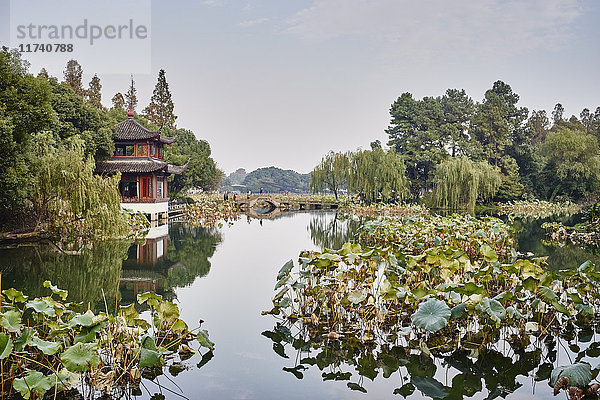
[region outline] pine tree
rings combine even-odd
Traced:
[[[137,94],[137,90],[135,88],[135,82],[132,74],[131,79],[131,84],[126,94],[125,93],[125,97],[127,108],[128,109],[129,109],[131,108],[134,112],[136,108],[138,103],[136,92]]]
[[[173,114],[174,106],[165,76],[165,71],[161,69],[158,76],[158,81],[154,89],[150,104],[144,109],[143,113],[146,118],[162,128],[163,126],[171,129],[175,128],[175,121],[177,117]]]
[[[112,104],[112,108],[115,109],[124,109],[125,107],[125,99],[122,93],[118,92],[111,98]]]
[[[84,96],[84,90],[82,84],[82,76],[83,72],[81,66],[76,60],[72,59],[67,62],[66,68],[64,71],[64,76],[65,80],[70,87],[74,90],[77,95]]]
[[[49,79],[49,75],[46,69],[44,68],[42,68],[38,74],[37,76],[45,79]]]
[[[89,88],[86,92],[86,101],[91,105],[99,109],[102,109],[101,96],[101,90],[102,86],[100,82],[100,78],[95,74],[91,80],[89,84]]]

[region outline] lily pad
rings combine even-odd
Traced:
[[[1,314],[2,318],[1,319],[3,327],[9,332],[17,333],[21,331],[21,314],[13,310],[11,310]]]
[[[200,330],[198,333],[196,338],[202,347],[205,347],[212,351],[214,350],[214,344],[213,342],[209,340],[209,336],[208,331],[204,330]]]
[[[559,378],[564,377],[569,378],[569,386],[576,386],[582,388],[588,387],[592,379],[592,375],[591,366],[586,363],[577,363],[572,365],[560,366],[552,370],[550,381],[551,386],[555,385]]]
[[[58,295],[62,300],[66,300],[69,291],[61,289],[54,285],[48,280],[47,280],[43,282],[43,286],[46,288],[50,288],[54,294]]]
[[[31,345],[37,348],[45,354],[50,355],[56,354],[60,349],[61,345],[60,343],[43,340],[38,337],[34,337],[31,341]]]
[[[420,304],[416,312],[412,316],[411,318],[415,326],[430,332],[436,332],[446,326],[451,315],[451,310],[444,301],[431,298]]]
[[[13,343],[9,335],[4,334],[0,332],[0,360],[6,359],[11,353],[13,349]]]
[[[277,278],[278,281],[282,279],[283,277],[288,276],[293,267],[293,262],[294,261],[290,260],[284,264],[281,268],[278,273]]]
[[[22,378],[13,379],[13,388],[18,391],[26,399],[30,399],[31,392],[35,392],[37,398],[41,398],[48,390],[54,386],[54,381],[51,382],[50,378],[45,376],[44,374],[38,371],[28,370],[27,375]]]
[[[63,363],[69,371],[74,372],[87,371],[90,366],[99,366],[99,358],[96,349],[96,345],[93,343],[77,343],[65,350],[60,356]]]
[[[24,296],[22,292],[17,290],[13,288],[9,288],[9,289],[3,291],[2,293],[12,302],[19,302],[21,303],[26,301],[28,296]]]

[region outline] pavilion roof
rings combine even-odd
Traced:
[[[171,144],[176,141],[176,137],[161,136],[160,131],[152,131],[142,125],[131,117],[119,123],[117,129],[117,140],[138,140],[155,139],[166,144]]]
[[[103,174],[109,174],[118,172],[125,173],[148,173],[157,172],[162,170],[170,174],[181,174],[186,169],[187,165],[181,166],[175,166],[151,157],[138,158],[124,157],[114,157],[109,160],[98,163],[96,167],[96,173]]]

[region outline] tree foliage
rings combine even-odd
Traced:
[[[83,71],[81,66],[77,60],[72,59],[67,62],[66,67],[64,71],[64,80],[78,96],[83,96],[85,92],[83,87],[82,80]]]
[[[133,78],[133,76],[131,76],[131,80],[130,85],[125,95],[124,96],[126,102],[127,110],[131,109],[131,110],[135,111],[138,103],[137,94],[137,90],[135,87],[135,82]]]
[[[217,168],[215,161],[210,157],[211,153],[210,145],[206,141],[197,139],[192,131],[184,129],[179,129],[165,132],[170,136],[177,136],[177,141],[170,146],[166,147],[165,157],[168,162],[175,165],[182,165],[187,164],[187,167],[181,175],[173,175],[169,177],[169,192],[176,194],[183,190],[195,188],[207,191],[213,190],[217,188],[223,176],[223,172]]]
[[[484,161],[474,162],[465,157],[458,157],[447,160],[436,167],[433,183],[432,200],[434,207],[445,209],[472,209],[477,201],[484,201],[494,196],[498,190],[502,181],[501,176],[497,169]]]
[[[100,80],[96,73],[90,82],[88,90],[85,93],[86,102],[95,108],[102,109],[101,97],[101,92],[102,86]]]
[[[350,165],[348,154],[329,152],[313,170],[311,173],[311,182],[310,186],[312,191],[319,192],[323,192],[325,189],[332,192],[337,200],[340,190],[347,189],[348,178]]]
[[[164,127],[174,129],[177,116],[174,115],[174,106],[166,79],[165,75],[165,71],[161,69],[158,76],[158,81],[153,92],[150,103],[143,111],[143,116],[150,121],[162,128]]]

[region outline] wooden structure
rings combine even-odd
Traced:
[[[115,154],[109,160],[99,163],[96,168],[97,173],[110,175],[117,172],[121,172],[121,180],[119,186],[122,200],[121,204],[122,208],[144,213],[151,222],[168,221],[168,205],[167,178],[169,174],[181,174],[187,165],[173,166],[164,161],[164,146],[175,142],[176,137],[161,136],[160,132],[150,130],[134,120],[131,108],[127,120],[118,124],[117,133],[115,140]]]

